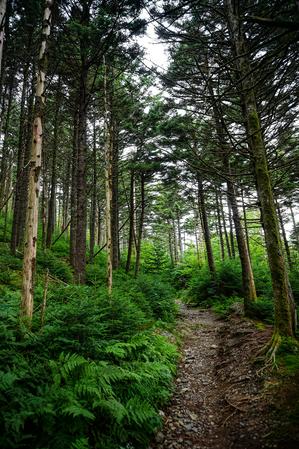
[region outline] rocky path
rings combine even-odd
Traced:
[[[252,371],[248,359],[252,348],[247,343],[255,345],[256,338],[255,331],[250,324],[239,323],[231,332],[230,325],[219,319],[211,311],[194,309],[182,305],[181,316],[181,330],[187,334],[178,371],[173,398],[167,409],[163,413],[164,427],[156,436],[149,449],[183,449],[187,448],[198,449],[247,449],[267,447],[260,438],[261,428],[267,431],[267,426],[262,419],[256,417],[254,410],[257,404],[259,390],[257,386],[256,373]],[[222,346],[224,341],[228,343],[228,349]],[[234,342],[241,342],[236,348]]]
[[[223,431],[221,411],[215,366],[217,362],[218,344],[218,332],[222,324],[211,311],[200,311],[182,307],[182,323],[188,334],[183,351],[183,356],[179,368],[173,400],[165,414],[163,431],[157,434],[155,449],[181,449],[185,448],[204,449],[225,449],[225,436]]]

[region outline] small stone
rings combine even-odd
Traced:
[[[155,437],[156,442],[158,443],[162,443],[164,441],[165,437],[163,433],[162,432],[158,432]]]

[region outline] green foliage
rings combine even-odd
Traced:
[[[47,250],[45,251],[38,251],[37,256],[37,261],[38,267],[44,270],[48,268],[50,275],[51,275],[65,282],[71,283],[73,279],[73,275],[69,265],[61,259],[55,256],[51,250]]]
[[[142,262],[143,260],[142,266],[144,271],[150,273],[161,273],[169,264],[169,259],[166,252],[158,241],[154,241],[153,243],[149,242],[144,242],[142,252]]]
[[[218,298],[226,297],[241,296],[242,294],[242,287],[241,280],[240,265],[238,260],[224,260],[217,268],[215,281],[212,277],[206,265],[199,270],[193,272],[191,277],[187,284],[188,286],[186,295],[189,301],[195,304],[210,305]]]
[[[239,303],[241,307],[243,302],[242,298],[241,298],[237,296],[235,296],[226,298],[225,297],[216,299],[213,303],[212,308],[212,310],[222,317],[226,317],[227,316],[231,313],[232,309],[232,305],[238,303]]]
[[[292,338],[283,338],[278,352],[277,361],[282,373],[287,376],[291,375],[291,376],[299,374],[299,346],[297,341]]]
[[[169,398],[177,355],[175,347],[162,336],[154,320],[155,315],[172,321],[175,310],[171,296],[172,288],[165,286],[160,278],[152,279],[149,288],[145,285],[150,276],[146,274],[136,281],[120,272],[116,276],[116,287],[112,297],[108,297],[105,288],[100,286],[93,287],[50,283],[45,325],[40,330],[39,315],[34,313],[33,332],[28,332],[20,339],[18,319],[20,295],[9,291],[0,301],[0,447],[53,449],[60,448],[86,449],[95,447],[104,449],[137,448],[147,447],[150,436],[161,424],[159,409]],[[143,305],[144,311],[138,306],[139,301]]]
[[[254,303],[252,303],[250,307],[251,315],[254,318],[262,321],[269,324],[273,324],[274,316],[274,307],[273,300],[268,298],[263,298],[259,297]]]
[[[52,244],[51,250],[56,256],[61,257],[68,258],[69,256],[69,246],[70,242],[64,238],[60,238],[53,246]],[[55,236],[54,235],[53,241],[55,240]]]

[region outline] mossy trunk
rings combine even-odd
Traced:
[[[231,39],[232,46],[235,54],[235,61],[241,88],[240,97],[243,104],[242,110],[250,149],[253,162],[257,189],[260,205],[269,265],[271,274],[275,309],[275,333],[284,336],[294,336],[295,332],[295,308],[292,294],[289,282],[286,263],[284,259],[282,243],[280,237],[279,228],[272,188],[267,159],[266,150],[261,129],[261,123],[257,108],[252,71],[251,63],[245,43],[245,37],[239,15],[238,6],[233,0],[226,0],[228,23]]]

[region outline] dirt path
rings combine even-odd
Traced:
[[[219,397],[215,367],[217,362],[218,344],[218,331],[222,324],[210,311],[200,311],[182,307],[182,325],[189,331],[183,351],[183,357],[180,363],[173,400],[165,413],[163,430],[156,435],[157,442],[152,447],[159,449],[179,449],[183,448],[206,449],[210,448],[217,449],[226,449],[225,438],[222,425],[221,406],[219,402]]]
[[[181,314],[181,329],[187,334],[182,352],[182,358],[179,365],[173,398],[167,409],[163,413],[164,427],[156,436],[149,449],[183,449],[187,448],[198,449],[251,449],[277,446],[269,446],[265,443],[264,436],[268,431],[267,421],[264,417],[264,402],[259,400],[259,379],[256,372],[251,366],[250,355],[257,345],[263,343],[251,323],[247,323],[240,319],[230,323],[218,319],[212,311],[193,309],[182,305]],[[267,340],[267,331],[262,338]]]

